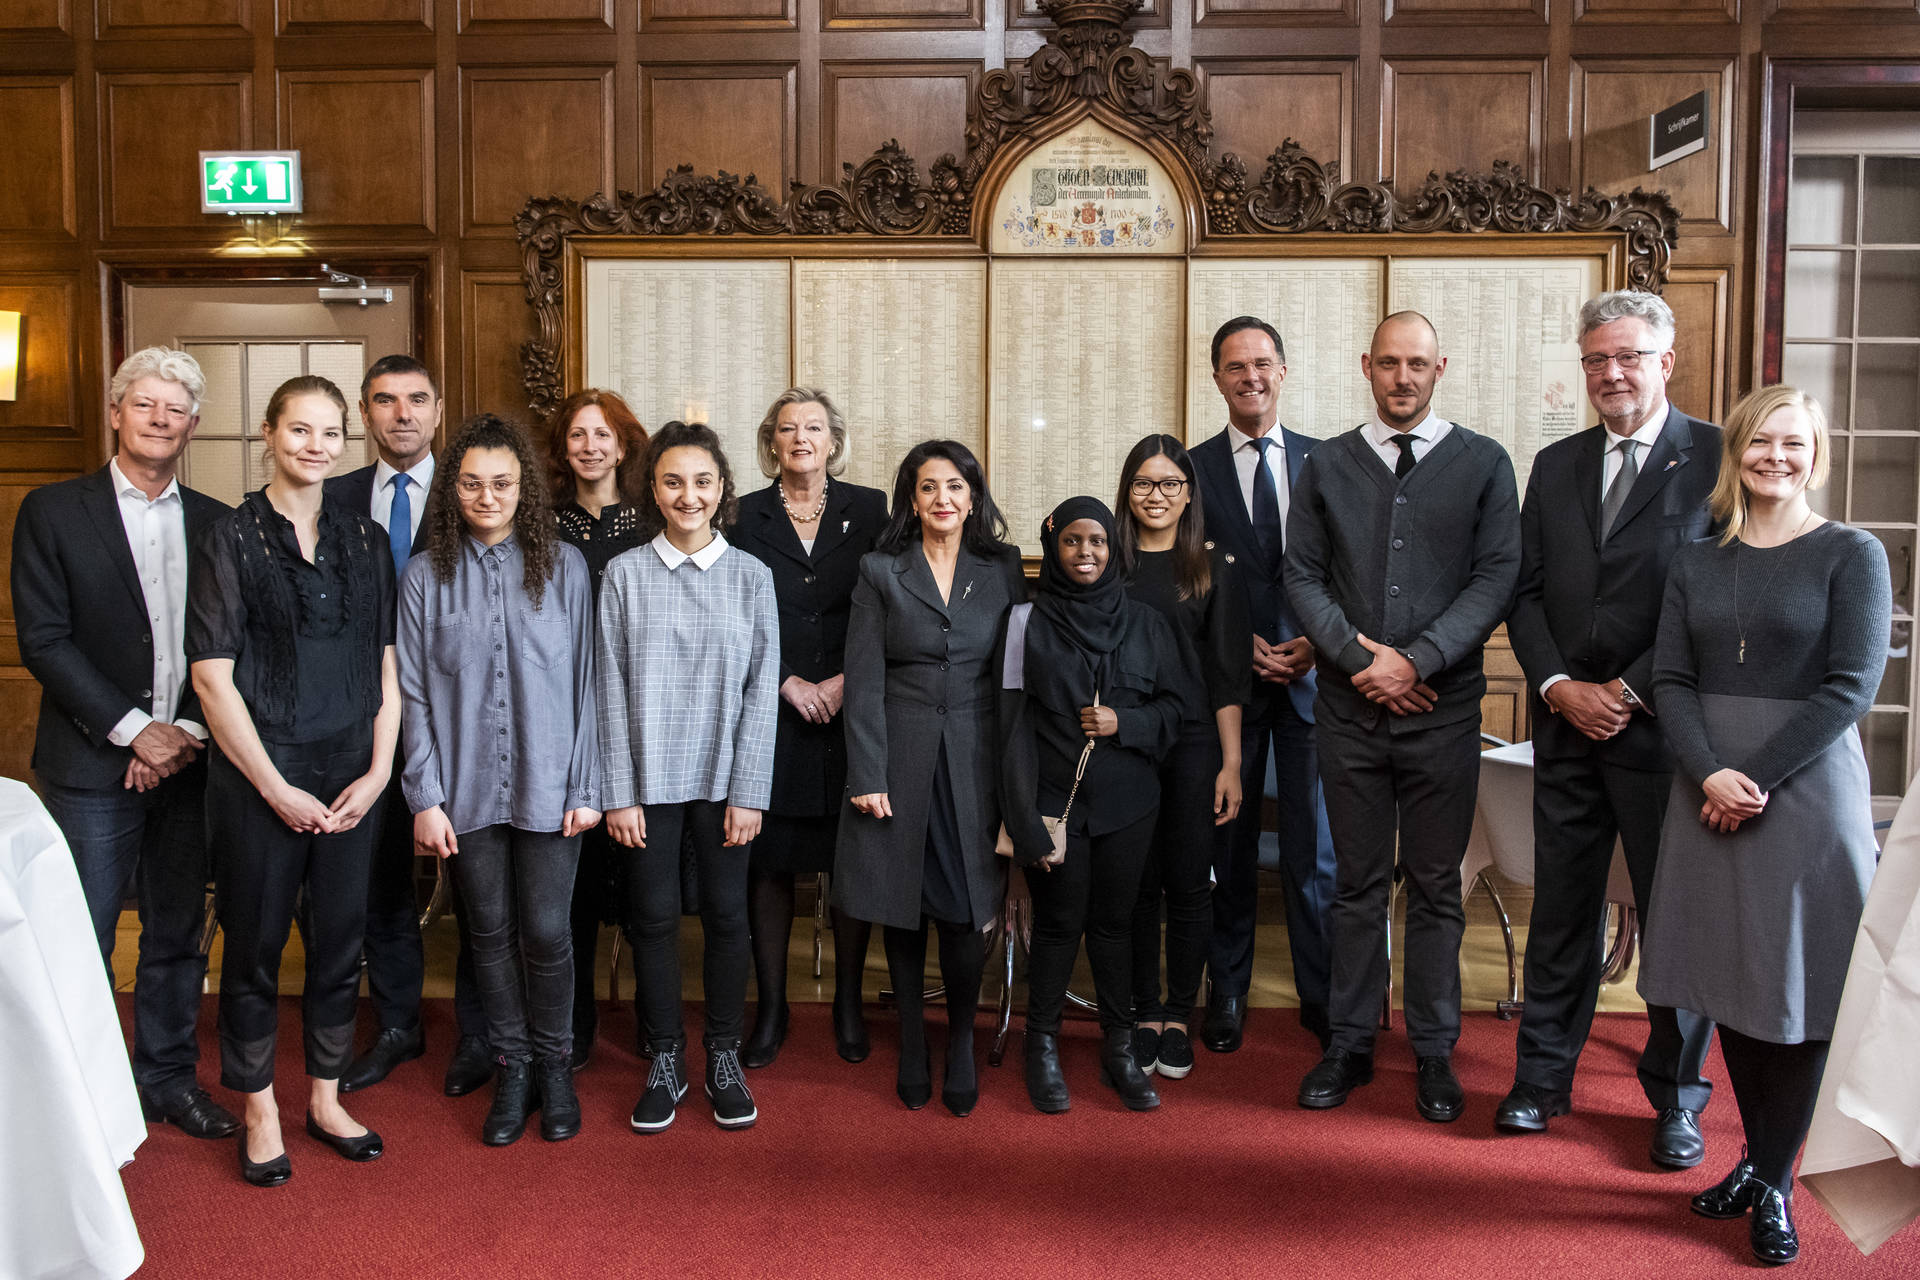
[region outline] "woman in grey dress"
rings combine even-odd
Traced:
[[[955,1115],[966,1115],[978,1100],[972,1036],[985,956],[984,930],[999,913],[1005,873],[996,854],[995,657],[1010,606],[1025,596],[1019,553],[1004,542],[1005,528],[974,455],[957,441],[928,441],[911,450],[898,468],[889,527],[861,562],[846,640],[844,703],[849,798],[840,823],[832,881],[835,905],[853,918],[881,924],[902,1029],[896,1092],[909,1109],[920,1109],[932,1098],[922,1007],[928,921],[937,929],[949,1028],[943,1101]]]
[[[1892,610],[1886,555],[1876,537],[1814,514],[1806,493],[1824,482],[1830,458],[1825,418],[1817,402],[1789,386],[1751,392],[1729,414],[1712,514],[1726,532],[1682,549],[1670,569],[1657,646],[1652,702],[1677,764],[1649,910],[1638,989],[1649,1002],[1697,1011],[1716,1022],[1746,1137],[1744,1154],[1726,1178],[1690,1202],[1702,1217],[1735,1218],[1752,1211],[1748,1240],[1756,1257],[1771,1264],[1791,1261],[1799,1251],[1791,1214],[1792,1166],[1810,1123],[1857,925],[1876,862],[1868,775],[1856,723],[1868,710],[1883,672]]]

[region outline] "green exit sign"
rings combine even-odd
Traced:
[[[303,210],[299,151],[203,152],[199,153],[202,212],[213,213],[297,213]]]

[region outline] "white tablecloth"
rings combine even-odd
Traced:
[[[1526,886],[1534,885],[1533,748],[1530,740],[1482,752],[1474,825],[1462,867],[1463,891],[1470,888],[1475,875],[1489,864],[1497,867],[1508,879]],[[1623,853],[1616,842],[1607,891],[1607,901],[1632,906],[1634,901]]]
[[[1863,1253],[1871,1253],[1920,1213],[1920,1093],[1914,1083],[1920,1056],[1920,787],[1909,791],[1890,832],[1856,936],[1830,1054],[1800,1170],[1801,1181]]]
[[[122,1032],[75,868],[65,841],[37,797],[21,782],[0,777],[0,1248],[0,1276],[25,1280],[120,1280],[142,1265],[144,1254],[118,1172],[146,1136]]]

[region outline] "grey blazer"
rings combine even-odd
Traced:
[[[1518,500],[1512,462],[1498,442],[1454,424],[1404,480],[1396,480],[1358,428],[1319,445],[1308,458],[1292,498],[1287,528],[1286,587],[1295,610],[1318,653],[1318,712],[1372,729],[1387,715],[1391,732],[1398,733],[1476,718],[1485,686],[1482,657],[1485,641],[1506,615],[1514,594],[1520,559]],[[1438,695],[1432,711],[1395,717],[1354,689],[1350,679],[1373,661],[1357,633],[1406,653],[1422,680]]]
[[[1005,872],[993,850],[998,824],[995,716],[997,653],[1009,607],[1025,595],[1018,553],[989,559],[962,548],[949,601],[943,601],[917,538],[897,554],[877,550],[863,557],[854,591],[846,645],[844,720],[848,758],[847,796],[886,792],[894,814],[877,820],[843,803],[832,883],[835,904],[855,918],[910,929],[921,924],[922,872],[934,772],[944,745],[963,849],[973,923],[983,925],[999,913]]]

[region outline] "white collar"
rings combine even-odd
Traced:
[[[422,460],[406,471],[413,488],[423,493],[429,489],[434,470],[434,458],[430,451]],[[376,494],[386,487],[399,472],[383,459],[376,462],[373,490]]]
[[[156,503],[163,502],[170,498],[178,499],[180,495],[180,487],[176,476],[170,479],[168,484],[157,498],[149,499],[143,490],[128,479],[118,466],[117,456],[109,459],[110,475],[116,498],[138,496],[141,500]]]
[[[1256,448],[1260,439],[1270,440],[1275,448],[1284,453],[1285,445],[1280,423],[1276,421],[1275,425],[1262,437],[1256,437],[1242,430],[1230,422],[1226,429],[1230,452],[1236,453],[1248,448]]]
[[[1442,421],[1429,405],[1428,414],[1421,422],[1410,429],[1409,433],[1421,440],[1429,443],[1438,435]],[[1398,430],[1385,424],[1376,413],[1365,425],[1370,438],[1376,446],[1385,446],[1391,438],[1399,434]]]
[[[690,560],[703,572],[710,569],[728,548],[728,544],[723,535],[716,531],[712,540],[705,546],[691,555],[681,551],[672,544],[664,530],[653,538],[649,544],[660,558],[669,571],[676,569],[683,563]]]
[[[1614,450],[1626,439],[1631,438],[1641,446],[1642,455],[1656,443],[1670,414],[1670,407],[1663,397],[1656,410],[1650,417],[1648,422],[1632,433],[1631,437],[1616,434],[1611,428],[1606,428],[1608,451]]]

